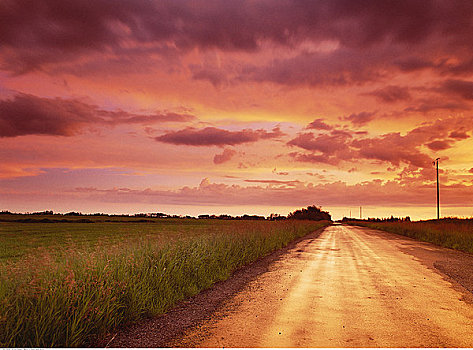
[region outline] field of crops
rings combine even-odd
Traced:
[[[90,341],[120,325],[145,317],[161,314],[181,300],[207,288],[217,281],[227,279],[234,270],[286,245],[291,241],[328,224],[323,222],[289,220],[285,221],[261,221],[166,219],[141,220],[134,218],[91,217],[88,221],[80,217],[61,222],[55,217],[34,217],[2,215],[0,228],[0,347],[69,347],[86,346]]]
[[[358,221],[351,223],[353,224],[381,230],[406,236],[419,240],[433,243],[437,245],[473,253],[473,219],[464,219],[444,218],[446,219],[412,222],[378,222]]]

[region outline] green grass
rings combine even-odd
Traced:
[[[58,252],[72,245],[79,249],[88,250],[96,246],[112,245],[127,240],[143,239],[144,238],[153,240],[166,241],[199,236],[208,232],[211,225],[207,220],[160,219],[152,219],[147,222],[141,222],[137,219],[124,217],[120,218],[96,217],[87,218],[97,222],[91,223],[74,222],[82,218],[66,218],[72,222],[60,223],[21,223],[12,221],[20,219],[18,215],[1,215],[0,219],[4,220],[0,225],[0,263],[23,257],[31,251],[41,248]],[[56,219],[51,216],[30,216],[24,215],[22,219],[32,218],[37,220],[45,218]],[[218,226],[225,227],[224,223]],[[105,220],[112,220],[106,223]]]
[[[43,223],[39,224],[1,223],[0,244],[7,242],[0,265],[0,347],[69,347],[86,346],[93,340],[120,325],[165,312],[181,300],[193,295],[219,281],[228,278],[234,270],[286,245],[291,241],[329,223],[323,222],[295,221],[270,222],[266,221],[244,221],[157,219],[150,223]],[[21,257],[11,252],[19,249]]]
[[[353,224],[398,234],[410,237],[419,240],[433,243],[437,245],[458,250],[464,251],[469,253],[473,253],[473,219],[459,219],[445,218],[447,219],[412,222],[353,222]]]

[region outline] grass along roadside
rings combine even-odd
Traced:
[[[470,253],[473,253],[473,219],[466,219],[444,218],[446,219],[412,222],[377,222],[359,221],[348,223],[348,224],[361,226],[381,230],[406,236],[419,240],[436,244],[437,245]]]
[[[59,256],[45,251],[31,255],[26,259],[3,264],[0,269],[0,347],[74,347],[87,345],[90,340],[113,329],[119,325],[145,317],[161,314],[183,299],[193,295],[219,281],[228,278],[234,270],[286,245],[290,242],[328,224],[328,222],[291,221],[274,222],[235,222],[230,225],[220,227],[221,233],[208,227],[208,232],[201,235],[164,244],[155,240],[128,241],[124,244],[109,246],[103,249],[73,250]]]

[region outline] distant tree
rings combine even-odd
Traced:
[[[288,215],[288,219],[307,220],[316,220],[314,221],[326,220],[331,221],[331,216],[328,212],[324,211],[322,211],[320,207],[312,206],[310,206],[305,209],[296,210]]]
[[[151,217],[161,218],[165,218],[169,216],[169,215],[164,213],[158,212],[157,213],[153,213],[152,212]]]
[[[246,220],[265,220],[265,217],[263,216],[256,215],[252,215],[244,214],[244,215],[237,217],[237,219]]]
[[[279,214],[276,214],[272,213],[271,215],[270,213],[269,220],[274,221],[281,220],[285,220],[286,218],[286,217]]]
[[[218,219],[227,220],[232,219],[232,216],[231,216],[227,214],[222,214],[218,216]]]
[[[33,212],[32,215],[52,215],[54,214],[52,210],[47,210],[45,211],[37,212]]]

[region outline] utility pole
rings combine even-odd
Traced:
[[[439,174],[438,163],[440,158],[436,158],[436,159],[434,162],[435,166],[436,164],[436,168],[437,186],[437,218],[439,221],[440,217],[440,213],[439,198]]]

